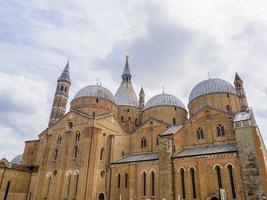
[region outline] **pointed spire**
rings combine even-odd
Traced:
[[[139,95],[140,94],[144,94],[144,90],[142,85]]]
[[[242,80],[236,71],[235,76],[235,81],[242,81]]]
[[[69,82],[71,82],[70,78],[69,63],[69,58],[67,62],[67,63],[63,71],[58,79],[58,81],[61,80],[65,80]]]
[[[124,69],[122,76],[123,81],[130,81],[132,76],[131,75],[131,74],[128,61],[129,57],[129,55],[126,55],[126,61]]]

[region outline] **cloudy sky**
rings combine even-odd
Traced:
[[[123,69],[125,55],[129,54],[134,87],[138,93],[143,84],[147,100],[154,95],[162,92],[163,84],[166,93],[174,94],[187,104],[191,89],[200,81],[208,78],[208,71],[211,77],[217,77],[233,82],[235,72],[239,73],[244,82],[249,104],[253,108],[260,128],[267,143],[267,13],[267,0],[239,0],[216,0],[201,0],[197,1],[189,0],[137,0],[133,1],[121,0],[104,1],[100,0],[30,0],[26,1],[14,0],[2,0],[0,4],[0,133],[0,158],[5,157],[10,159],[23,151],[25,140],[36,139],[38,134],[46,128],[49,116],[57,78],[63,69],[69,57],[70,60],[72,85],[70,92],[70,99],[83,86],[96,83],[98,77],[104,86],[115,92],[121,81],[120,76]]]

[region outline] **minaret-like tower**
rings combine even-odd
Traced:
[[[238,95],[239,97],[240,107],[241,105],[241,111],[245,111],[248,107],[247,99],[246,96],[245,91],[243,85],[243,81],[238,74],[237,72],[235,75],[235,77],[234,84]]]
[[[145,94],[142,86],[141,89],[139,93],[139,108],[141,111],[144,107],[145,99]]]
[[[63,71],[60,76],[57,80],[57,85],[55,94],[53,104],[51,111],[49,122],[49,126],[53,125],[54,123],[64,116],[66,109],[67,102],[68,98],[69,88],[71,84],[69,68],[69,59]]]

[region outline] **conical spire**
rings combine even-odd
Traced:
[[[59,80],[65,80],[71,82],[70,78],[69,65],[69,58],[67,62],[67,63],[63,71],[58,79]]]
[[[144,90],[142,85],[139,95],[140,94],[144,94]]]
[[[126,55],[126,61],[124,69],[122,76],[123,81],[130,81],[132,76],[131,75],[131,74],[128,61],[129,57],[129,55]]]
[[[236,71],[235,76],[235,81],[242,81],[242,80]]]

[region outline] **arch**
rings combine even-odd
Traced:
[[[147,173],[147,172],[144,168],[141,172],[141,176],[143,173]]]
[[[102,192],[100,192],[98,196],[98,200],[105,200],[106,198],[104,193]]]
[[[179,174],[181,171],[182,170],[186,171],[187,170],[183,167],[180,167],[178,170]]]
[[[64,86],[62,84],[60,87],[60,91],[64,91]]]
[[[8,196],[11,183],[10,179],[7,183],[7,186],[5,191],[4,200],[8,200],[7,199]]]
[[[70,170],[68,170],[65,174],[65,176],[71,176],[72,175],[72,171]]]
[[[49,196],[50,188],[52,176],[52,174],[53,173],[49,172],[47,177],[48,179],[48,183],[47,187],[46,196],[47,198]]]
[[[203,128],[199,127],[198,127],[196,131],[196,135],[198,140],[203,140],[204,138],[204,132]]]
[[[228,166],[231,166],[234,170],[234,165],[231,163],[227,163],[225,167],[227,170]]]
[[[153,171],[151,171],[151,196],[154,197],[155,195],[155,172]]]
[[[221,168],[222,169],[223,169],[222,165],[219,164],[215,164],[213,167],[214,170],[217,166]]]
[[[74,177],[75,176],[80,174],[79,170],[75,170],[73,173]]]
[[[189,173],[192,169],[196,171],[196,167],[194,166],[190,166],[188,170]]]
[[[52,177],[52,173],[51,172],[47,172],[46,177],[49,178],[47,177]]]

